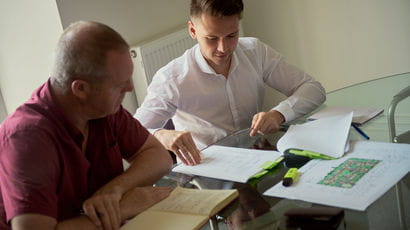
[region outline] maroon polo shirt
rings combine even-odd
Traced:
[[[85,155],[81,149],[84,135],[68,120],[59,106],[53,99],[50,93],[49,81],[36,90],[28,101],[19,108],[1,124],[0,135],[0,229],[7,229],[11,227],[7,224],[14,216],[26,213],[36,213],[45,215],[55,218],[59,221],[78,215],[84,200],[91,196],[96,190],[123,172],[122,158],[127,159],[137,152],[145,142],[149,134],[147,130],[122,107],[114,114],[104,118],[89,121],[89,134],[86,152]]]

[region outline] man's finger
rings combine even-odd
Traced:
[[[252,129],[250,135],[255,137],[256,133],[260,133],[260,134],[264,135],[264,132],[262,131],[264,123],[265,123],[265,120],[261,117],[263,116],[259,116],[259,117]]]
[[[183,144],[181,147],[180,145],[180,151],[185,159],[188,161],[189,165],[194,165],[196,164],[192,156],[191,155],[191,154]]]
[[[172,148],[172,151],[177,157],[178,158],[181,160],[183,164],[188,165],[188,162],[181,153],[177,147],[173,147],[175,148]]]
[[[106,209],[104,205],[99,205],[97,208],[97,213],[99,218],[102,223],[102,225],[104,230],[108,229],[112,229],[112,225],[113,226],[111,222],[111,218]]]
[[[188,139],[187,145],[189,152],[190,152],[195,164],[199,164],[201,160],[200,152],[197,148],[195,144],[192,139],[191,137],[189,141]]]
[[[96,226],[100,227],[101,226],[101,222],[98,216],[94,207],[94,206],[88,204],[84,204],[83,207],[84,212]]]
[[[261,123],[260,125],[260,121],[262,118],[263,117],[259,115],[261,114],[256,114],[253,118],[251,128],[250,136],[255,136],[260,127]]]
[[[115,203],[118,201],[112,200],[107,200],[105,201],[106,215],[107,215],[110,222],[111,229],[118,229],[120,225],[120,219],[118,219],[118,215],[119,209],[117,210],[115,206]]]

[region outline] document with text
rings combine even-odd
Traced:
[[[180,164],[171,171],[182,173],[214,178],[245,183],[250,177],[262,170],[261,166],[266,162],[270,161],[274,161],[282,155],[282,154],[276,151],[268,150],[259,150],[212,145],[202,151],[201,157],[203,158],[199,165],[191,166]]]
[[[299,179],[289,187],[285,187],[280,183],[267,190],[263,195],[299,200],[338,207],[356,210],[363,211],[391,188],[410,171],[410,145],[406,144],[399,144],[364,141],[350,143],[352,150],[343,157],[336,160],[311,160],[299,170],[300,174]]]

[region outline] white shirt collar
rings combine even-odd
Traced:
[[[199,45],[198,44],[195,50],[195,54],[198,65],[202,72],[204,72],[210,74],[216,75],[216,73],[214,69],[210,66],[203,56],[200,49]],[[232,55],[232,57],[229,74],[234,71],[237,67],[238,66],[238,62],[237,51],[235,50]]]

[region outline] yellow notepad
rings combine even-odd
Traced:
[[[221,210],[238,197],[238,190],[202,190],[178,187],[176,187],[169,197],[168,197],[135,217],[123,226],[120,228],[123,230],[148,229],[152,230],[159,229],[166,229],[170,230],[175,229],[181,230],[186,229],[198,229],[204,225],[209,219],[211,217]]]

